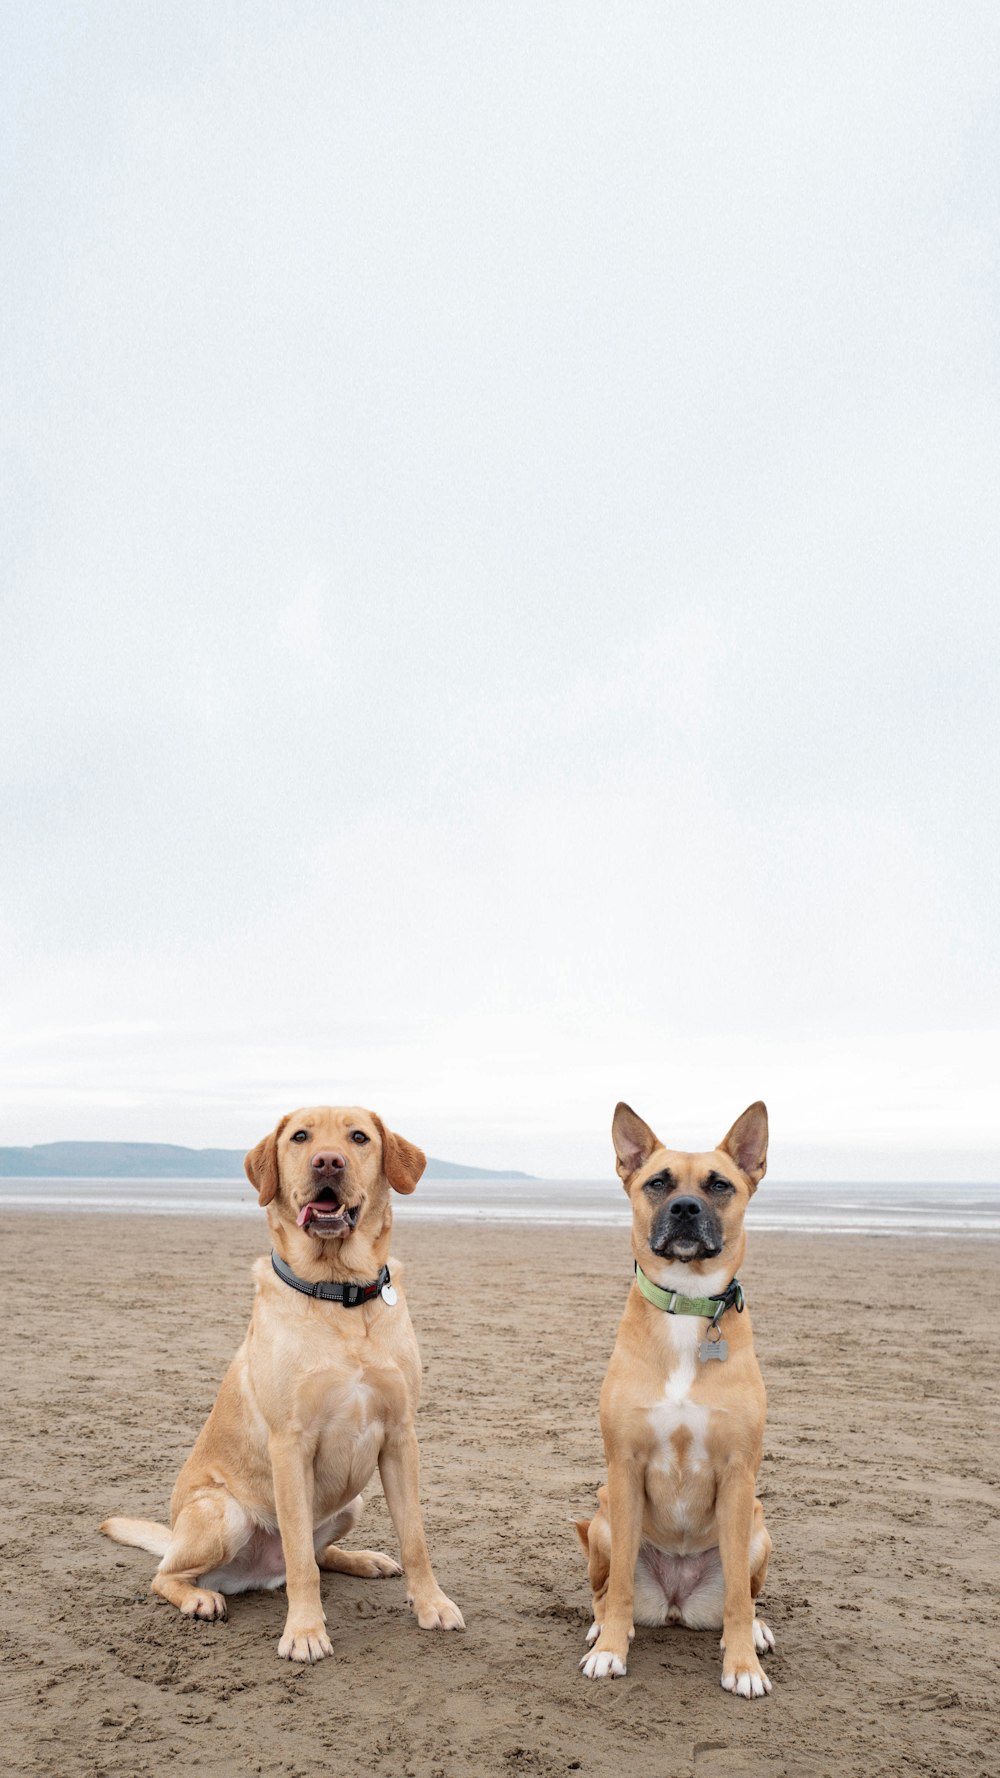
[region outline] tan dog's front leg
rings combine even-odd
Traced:
[[[723,1662],[722,1687],[743,1697],[761,1697],[771,1691],[771,1681],[762,1669],[756,1650],[754,1632],[755,1607],[751,1590],[750,1545],[754,1521],[756,1485],[753,1473],[744,1466],[733,1464],[723,1473],[718,1487],[716,1510],[724,1585]]]
[[[634,1457],[609,1459],[608,1490],[608,1517],[610,1529],[610,1568],[600,1633],[591,1651],[579,1664],[589,1678],[625,1676],[629,1643],[634,1635],[633,1610],[636,1566],[641,1535],[644,1494],[643,1468]]]
[[[434,1576],[424,1533],[419,1497],[419,1452],[414,1429],[410,1425],[385,1443],[379,1458],[380,1475],[388,1508],[399,1540],[410,1604],[422,1629],[464,1630],[465,1624],[461,1611],[441,1590]]]
[[[282,1659],[314,1663],[334,1652],[325,1627],[326,1622],[320,1594],[320,1575],[313,1546],[313,1453],[296,1433],[273,1438],[269,1446],[278,1523],[285,1561],[288,1607],[285,1628],[277,1649]]]

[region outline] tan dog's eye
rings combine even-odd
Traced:
[[[290,1140],[298,1143],[308,1140],[308,1132],[300,1129],[293,1134]]]
[[[718,1194],[729,1194],[734,1192],[734,1188],[730,1181],[718,1175],[713,1175],[707,1180],[706,1185],[708,1191]]]
[[[674,1182],[672,1176],[668,1171],[651,1178],[644,1182],[643,1190],[652,1194],[670,1191]]]
[[[367,1143],[370,1139],[366,1133],[360,1130],[356,1130],[351,1133],[351,1139],[354,1143],[361,1144]]]

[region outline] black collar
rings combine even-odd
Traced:
[[[311,1283],[298,1277],[287,1263],[272,1250],[271,1261],[274,1272],[290,1287],[311,1297],[340,1303],[349,1309],[370,1301],[391,1289],[389,1267],[384,1265],[375,1281],[363,1283],[348,1282],[344,1283],[330,1281]],[[387,1300],[395,1302],[395,1291]]]

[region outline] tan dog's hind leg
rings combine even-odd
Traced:
[[[602,1509],[589,1521],[575,1521],[575,1528],[588,1557],[588,1572],[593,1595],[592,1604],[593,1621],[587,1634],[588,1643],[595,1641],[601,1630],[610,1566],[610,1538],[608,1522]],[[601,1494],[606,1493],[602,1487]]]
[[[224,1596],[219,1592],[199,1587],[193,1584],[199,1577],[226,1565],[246,1540],[246,1535],[227,1510],[232,1498],[220,1490],[220,1497],[208,1496],[193,1500],[182,1508],[171,1530],[169,1542],[161,1563],[151,1583],[152,1591],[175,1606],[185,1615],[210,1621],[225,1619],[227,1612]]]
[[[751,1545],[758,1523],[763,1531],[763,1512],[755,1498],[755,1479],[751,1471],[733,1464],[723,1475],[718,1488],[717,1515],[725,1592],[722,1646],[724,1653],[721,1687],[745,1698],[760,1697],[771,1691],[771,1682],[759,1664],[758,1652],[768,1645],[769,1630],[755,1619],[751,1575]],[[767,1546],[753,1565],[762,1586],[770,1544],[768,1537]]]
[[[753,1524],[750,1552],[750,1585],[751,1597],[755,1601],[764,1587],[772,1545],[772,1540],[765,1526],[763,1509],[759,1500],[755,1500]],[[754,1642],[758,1655],[768,1652],[775,1647],[774,1635],[765,1621],[755,1615],[753,1626]]]
[[[599,1609],[602,1613],[598,1635],[592,1649],[579,1663],[585,1675],[591,1678],[625,1676],[629,1643],[634,1635],[633,1610],[636,1567],[641,1536],[644,1487],[642,1471],[634,1461],[618,1459],[609,1465],[606,1533],[600,1525],[600,1512],[591,1523],[589,1541],[592,1586],[602,1571],[604,1539],[609,1538],[609,1572],[602,1606],[595,1586],[595,1626]]]
[[[386,1501],[399,1541],[410,1604],[422,1629],[464,1630],[465,1624],[461,1611],[441,1590],[433,1573],[422,1522],[419,1497],[419,1451],[413,1426],[409,1426],[384,1446],[379,1458],[379,1469]]]

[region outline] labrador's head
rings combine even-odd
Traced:
[[[316,1107],[291,1112],[245,1156],[245,1170],[271,1220],[316,1242],[318,1254],[334,1257],[334,1244],[346,1243],[356,1232],[372,1242],[387,1227],[389,1190],[412,1193],[425,1168],[427,1159],[421,1149],[388,1129],[377,1115],[363,1108]]]
[[[757,1102],[747,1109],[713,1151],[694,1153],[668,1149],[638,1115],[624,1102],[616,1107],[612,1129],[617,1169],[632,1204],[634,1252],[644,1271],[652,1261],[671,1261],[706,1270],[712,1261],[737,1267],[743,1255],[743,1220],[749,1200],[766,1170],[768,1123],[765,1104]]]

